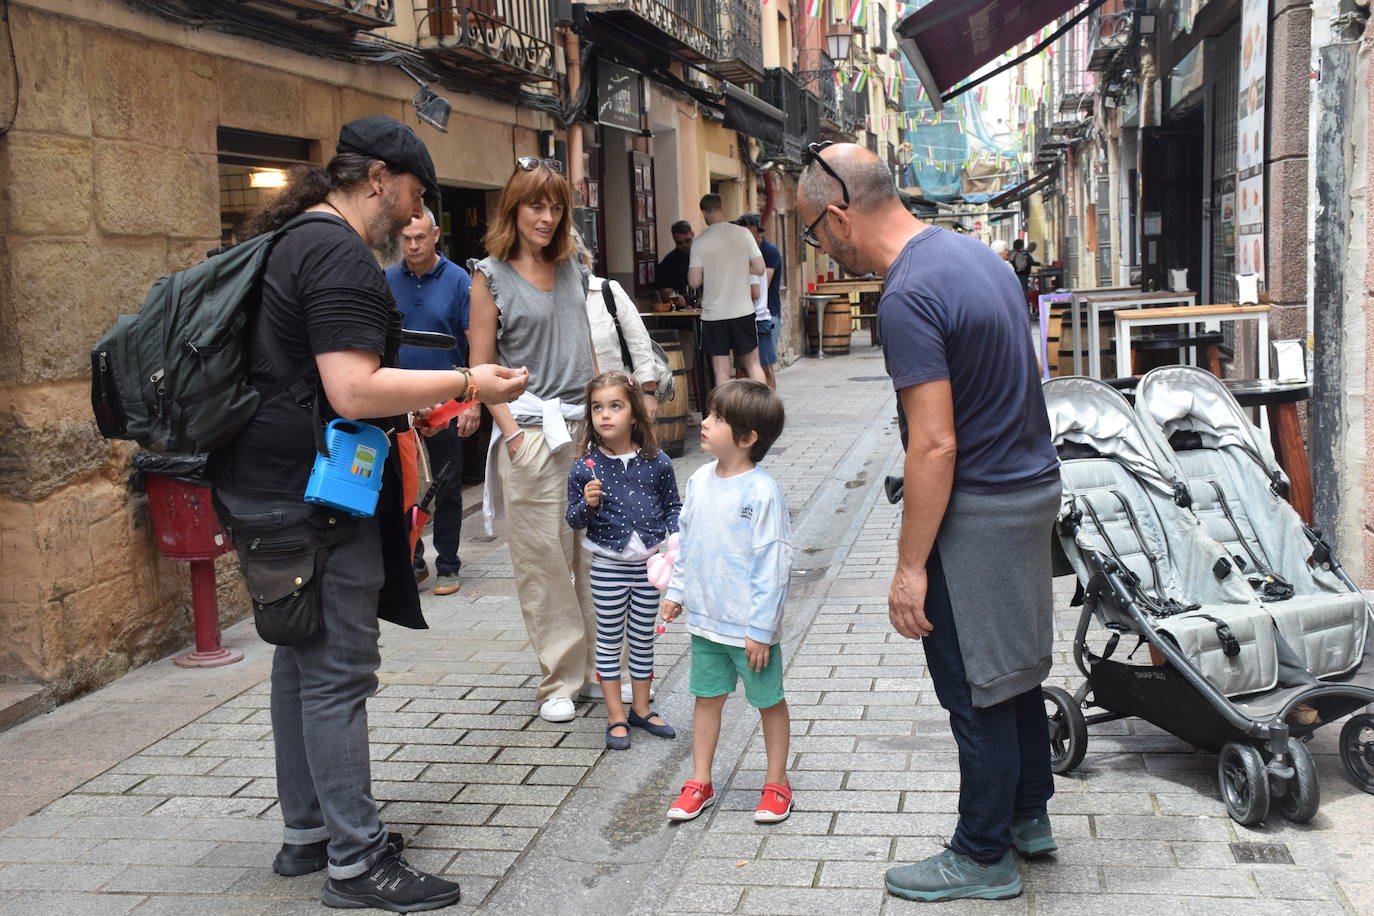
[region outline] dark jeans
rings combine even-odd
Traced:
[[[462,440],[457,434],[452,422],[448,427],[425,440],[432,472],[437,475],[446,464],[450,464],[445,480],[438,493],[432,508],[433,542],[436,555],[435,566],[437,575],[458,575],[462,566],[458,554],[463,515],[462,486],[463,458]],[[423,561],[425,550],[423,540],[417,540],[414,554],[417,567]]]
[[[1054,788],[1050,762],[1048,723],[1039,686],[991,707],[974,708],[957,637],[956,625],[937,548],[933,548],[927,563],[928,583],[925,611],[933,632],[922,640],[929,670],[941,706],[949,712],[951,730],[958,746],[960,770],[959,822],[949,847],[982,863],[996,862],[1011,846],[1010,823],[1043,815]]]
[[[322,630],[310,643],[275,648],[271,678],[271,711],[280,815],[284,822],[284,842],[300,846],[328,839],[329,877],[343,880],[363,873],[385,853],[388,832],[372,795],[366,701],[378,688],[379,646],[378,595],[384,581],[379,524],[374,517],[359,520],[355,531],[331,551],[320,578],[323,608]],[[303,521],[315,508],[305,503],[266,499],[221,489],[218,495],[231,516],[260,525],[281,525]]]

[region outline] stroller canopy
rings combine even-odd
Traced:
[[[1146,421],[1143,425],[1157,451],[1173,453],[1168,441],[1179,431],[1198,435],[1200,447],[1214,449],[1235,446],[1252,458],[1270,478],[1286,486],[1287,479],[1275,458],[1270,442],[1250,421],[1231,393],[1216,376],[1200,368],[1180,365],[1153,369],[1141,379],[1136,392],[1137,409]]]
[[[1176,475],[1170,456],[1160,451],[1125,398],[1111,386],[1090,377],[1057,377],[1044,383],[1043,390],[1050,421],[1052,441],[1057,449],[1066,442],[1082,445],[1125,466],[1138,479],[1170,498],[1174,496]]]

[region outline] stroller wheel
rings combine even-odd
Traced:
[[[1218,763],[1218,778],[1223,798],[1228,814],[1238,823],[1244,826],[1252,826],[1261,823],[1267,815],[1270,804],[1268,776],[1262,754],[1254,747],[1248,744],[1228,743],[1221,750]]]
[[[1341,760],[1351,781],[1365,792],[1374,794],[1374,715],[1362,713],[1351,717],[1343,727],[1340,736],[1339,743]]]
[[[1077,768],[1085,756],[1088,739],[1086,720],[1080,707],[1066,691],[1056,687],[1042,686],[1049,726],[1051,753],[1051,769],[1056,774],[1065,774]]]
[[[1284,794],[1274,799],[1274,805],[1282,816],[1293,823],[1307,823],[1316,815],[1320,802],[1320,789],[1314,760],[1306,744],[1298,739],[1290,737],[1288,741],[1288,755],[1294,770],[1294,777],[1288,781]]]

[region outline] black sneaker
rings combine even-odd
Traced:
[[[273,861],[273,869],[277,874],[287,877],[301,876],[319,871],[328,866],[328,839],[310,844],[283,844]],[[390,832],[388,836],[388,850],[399,854],[404,847],[404,838],[400,833]]]
[[[460,897],[460,885],[416,870],[397,852],[390,852],[367,872],[346,880],[328,879],[321,893],[321,901],[328,906],[338,908],[375,908],[393,912],[409,912],[442,908],[458,902]]]

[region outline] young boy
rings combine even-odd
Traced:
[[[725,700],[742,678],[746,700],[760,711],[767,758],[765,783],[754,821],[768,824],[788,818],[794,798],[786,777],[790,723],[782,688],[782,659],[779,645],[782,610],[786,598],[791,565],[790,524],[783,496],[775,481],[757,466],[784,428],[783,403],[769,387],[755,380],[737,379],[725,382],[711,392],[701,434],[702,449],[717,459],[696,471],[689,480],[680,520],[681,549],[662,607],[663,620],[672,621],[686,608],[686,626],[692,636],[690,690],[696,698],[693,731],[694,773],[666,815],[673,820],[692,820],[714,801],[711,772]]]

